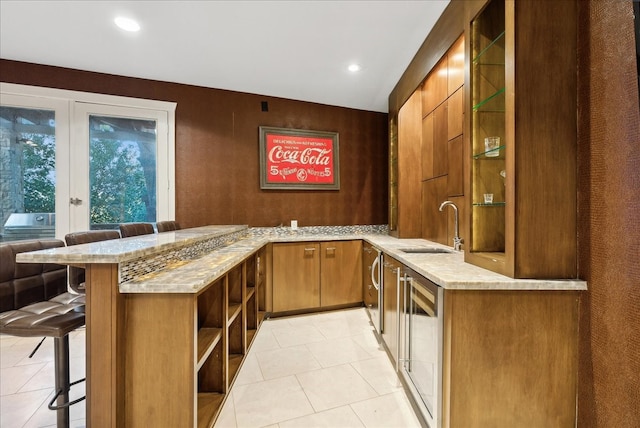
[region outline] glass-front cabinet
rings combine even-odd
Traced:
[[[551,1],[488,0],[479,11],[468,17],[466,29],[469,35],[467,46],[468,67],[466,104],[469,112],[465,132],[470,150],[470,167],[469,236],[465,244],[465,261],[514,278],[558,279],[576,277],[577,273],[577,76],[577,39],[578,5],[576,0]]]
[[[471,132],[472,156],[471,168],[472,180],[471,238],[468,251],[478,253],[504,263],[505,242],[506,168],[505,158],[507,151],[505,124],[505,11],[504,2],[495,0],[491,2],[471,24],[471,95],[472,99]]]

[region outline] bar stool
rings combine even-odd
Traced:
[[[0,244],[0,333],[21,337],[50,337],[54,338],[55,366],[55,394],[47,407],[57,412],[57,428],[69,428],[69,406],[86,399],[82,397],[70,402],[69,397],[70,388],[84,379],[71,383],[69,372],[69,333],[85,325],[85,296],[67,292],[67,267],[55,264],[15,263],[16,254],[26,252],[59,247],[64,247],[64,242],[56,239],[42,239],[12,242]]]

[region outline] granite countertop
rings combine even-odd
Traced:
[[[112,263],[117,264],[142,257],[149,256],[167,251],[192,245],[200,241],[245,230],[248,232],[248,225],[213,225],[180,230],[170,232],[158,233],[70,246],[17,254],[16,261],[26,263],[48,263],[71,264],[104,263]]]
[[[451,250],[451,247],[422,239],[398,239],[385,234],[356,232],[315,233],[314,229],[293,231],[289,228],[255,228],[249,229],[245,226],[207,226],[173,232],[135,237],[97,243],[19,254],[17,260],[21,262],[43,262],[67,264],[106,263],[119,263],[135,258],[189,245],[205,239],[244,230],[248,232],[246,237],[217,249],[195,260],[175,262],[166,268],[120,284],[120,291],[124,293],[196,293],[220,277],[269,242],[302,242],[363,239],[382,251],[445,289],[478,290],[587,290],[587,282],[580,280],[546,280],[514,279],[464,262],[464,252],[455,252],[440,254],[406,253],[402,248],[433,247]]]
[[[132,293],[175,292],[195,293],[217,279],[237,264],[269,242],[308,242],[363,239],[445,289],[518,290],[586,290],[587,285],[585,281],[577,280],[544,280],[514,279],[464,262],[464,254],[460,252],[441,254],[413,254],[402,252],[400,248],[433,247],[451,250],[450,247],[422,239],[398,239],[387,235],[373,234],[326,234],[286,233],[247,238],[215,251],[197,260],[163,271],[154,273],[120,285],[121,292]]]

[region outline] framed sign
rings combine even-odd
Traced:
[[[259,127],[260,163],[260,181],[261,189],[277,189],[336,190],[340,189],[339,174],[339,150],[338,133],[334,132],[315,131],[267,127]]]

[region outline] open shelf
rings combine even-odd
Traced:
[[[215,347],[219,342],[222,337],[223,329],[221,328],[202,328],[198,330],[198,340],[197,349],[198,353],[197,362],[197,366],[198,370],[200,369]]]
[[[207,428],[211,426],[212,422],[219,412],[224,401],[225,394],[219,393],[198,393],[197,398],[197,410],[198,414],[197,423],[197,428]]]
[[[229,305],[228,314],[228,322],[227,320],[228,325],[231,325],[236,319],[241,312],[242,308],[242,305],[238,303],[239,304],[231,304]]]
[[[243,360],[244,356],[243,354],[229,354],[228,365],[228,373],[229,385],[231,385],[235,379]]]
[[[251,287],[247,286],[246,289],[246,301],[247,301],[253,297],[255,293],[255,287]]]

